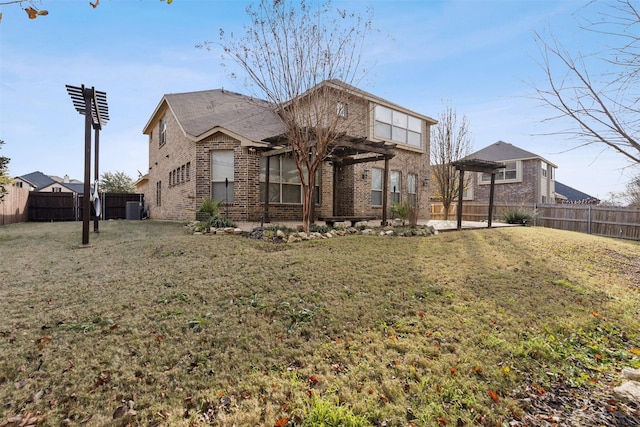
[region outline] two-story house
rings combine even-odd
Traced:
[[[498,171],[495,178],[495,192],[494,199],[496,203],[516,205],[542,203],[555,203],[556,199],[555,188],[555,170],[557,166],[540,156],[503,141],[499,141],[465,157],[465,159],[475,159],[499,162],[503,163],[506,167]],[[477,202],[489,202],[491,174],[485,173],[474,173],[465,192],[465,200]]]
[[[302,216],[302,185],[291,151],[283,137],[286,129],[282,119],[269,102],[220,89],[164,95],[142,131],[149,137],[149,171],[144,177],[146,208],[151,219],[193,220],[205,196],[223,202],[223,211],[236,221],[285,220],[299,220]],[[335,114],[341,122],[337,129],[344,136],[328,151],[316,178],[314,217],[355,216],[383,218],[383,205],[390,209],[392,202],[406,201],[418,204],[422,217],[427,217],[430,127],[437,122],[429,117],[407,109],[342,82],[333,80],[323,82],[311,90],[323,89],[327,93],[335,92],[346,93],[327,114]]]

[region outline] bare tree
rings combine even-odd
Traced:
[[[248,75],[249,83],[258,89],[257,96],[266,97],[282,117],[286,129],[281,142],[289,148],[295,162],[302,185],[303,208],[303,227],[308,232],[316,179],[316,173],[336,142],[343,134],[349,90],[337,90],[340,82],[354,86],[366,73],[360,63],[365,39],[371,28],[370,16],[366,17],[333,7],[330,1],[310,4],[304,0],[298,2],[287,0],[262,0],[255,6],[248,6],[247,11],[252,25],[245,26],[246,34],[241,37],[228,36],[221,30],[221,43],[225,51],[240,67]]]
[[[627,206],[631,207],[640,208],[640,174],[631,180],[627,185],[623,194],[623,199],[627,202]]]
[[[604,144],[636,163],[640,163],[640,111],[639,107],[640,69],[640,13],[635,2],[631,0],[617,0],[609,4],[604,12],[600,12],[597,20],[583,21],[581,30],[597,34],[603,42],[604,49],[594,46],[592,52],[569,52],[552,33],[535,33],[542,59],[541,65],[545,73],[548,86],[535,88],[538,99],[558,113],[547,120],[569,118],[573,126],[556,133],[577,138],[580,142],[579,146],[594,144]],[[590,72],[598,62],[606,63],[607,72],[597,75]],[[602,6],[600,2],[592,1],[585,7],[592,8]]]
[[[434,197],[442,202],[444,209],[444,219],[448,220],[449,209],[453,201],[458,197],[459,189],[459,173],[452,163],[463,158],[471,153],[472,145],[471,134],[468,119],[464,115],[459,119],[455,110],[449,105],[445,105],[444,110],[440,113],[437,125],[432,128],[431,147],[430,155],[432,176],[434,183]]]

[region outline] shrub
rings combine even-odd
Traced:
[[[401,219],[404,226],[407,221],[411,227],[416,227],[418,218],[418,209],[417,204],[412,204],[406,201],[402,201],[404,202],[398,203],[393,202],[391,211],[393,216]]]
[[[219,210],[222,200],[216,202],[210,197],[204,197],[203,202],[198,212],[205,213],[209,214],[211,218],[216,218],[219,214]]]
[[[518,224],[528,226],[532,224],[534,218],[532,214],[528,212],[521,208],[510,208],[503,214],[503,221],[509,224]]]
[[[235,227],[236,225],[233,221],[228,218],[224,217],[216,216],[217,217],[213,217],[208,220],[208,226],[211,227],[216,228],[220,228]]]

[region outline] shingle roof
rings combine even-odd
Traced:
[[[239,135],[243,136],[254,141],[261,141],[267,137],[279,134],[284,132],[284,127],[280,118],[274,111],[268,102],[221,89],[173,94],[168,94],[164,97],[185,132],[193,137],[197,137],[216,127],[221,127]]]
[[[38,189],[49,185],[55,182],[52,178],[39,171],[38,171],[17,177],[31,184],[36,189]]]
[[[530,159],[535,158],[544,159],[538,155],[503,141],[499,141],[482,149],[465,157],[465,159],[477,159],[495,161],[500,161],[522,159]]]
[[[556,181],[555,184],[555,192],[558,193],[567,198],[566,202],[586,202],[597,201],[597,198],[582,192],[576,189],[569,186]]]

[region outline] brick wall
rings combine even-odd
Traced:
[[[167,122],[166,141],[162,146],[159,145],[160,137],[158,122],[153,125],[152,137],[149,142],[149,182],[145,194],[146,206],[152,219],[171,220],[190,220],[195,218],[197,196],[196,191],[196,168],[195,161],[196,143],[185,137],[173,115],[169,111],[165,111],[164,117]],[[188,163],[190,161],[190,179],[179,180],[175,185],[170,185],[170,173]],[[161,204],[157,204],[157,182],[161,182]],[[163,117],[162,113],[157,117]]]
[[[522,180],[518,182],[504,183],[496,180],[494,195],[494,203],[499,204],[508,204],[512,205],[540,203],[539,197],[540,191],[540,159],[531,159],[521,161],[522,169]],[[490,193],[490,184],[479,184],[479,177],[477,173],[474,173],[474,180],[473,201],[486,201],[488,204]]]
[[[223,133],[217,133],[201,141],[195,142],[185,137],[172,114],[167,110],[156,115],[167,119],[166,144],[159,146],[159,131],[158,122],[152,125],[153,132],[149,144],[149,180],[145,195],[151,219],[184,220],[193,220],[204,198],[211,194],[211,175],[210,152],[214,150],[234,150],[234,201],[227,206],[221,206],[221,211],[236,221],[260,221],[264,214],[264,206],[259,197],[260,193],[259,172],[261,152],[250,147],[242,146],[239,141]],[[371,206],[371,172],[366,178],[362,177],[365,168],[370,169],[374,167],[384,168],[384,162],[352,164],[337,171],[336,215],[360,215],[382,217],[382,208]],[[429,197],[428,187],[421,185],[429,172],[429,126],[423,122],[423,148],[397,146],[394,157],[390,161],[390,170],[401,171],[401,200],[408,199],[407,176],[411,172],[417,176],[417,187],[421,218],[428,218],[429,212],[427,204]],[[373,132],[373,104],[366,100],[352,97],[347,100],[348,114],[340,124],[339,129],[353,135],[370,136]],[[315,207],[315,216],[333,216],[334,169],[331,163],[323,162],[320,173],[321,203]],[[271,220],[301,220],[303,206],[269,203],[269,215]],[[190,162],[190,178],[170,186],[170,173]],[[157,204],[156,191],[158,181],[162,183],[161,205]]]

